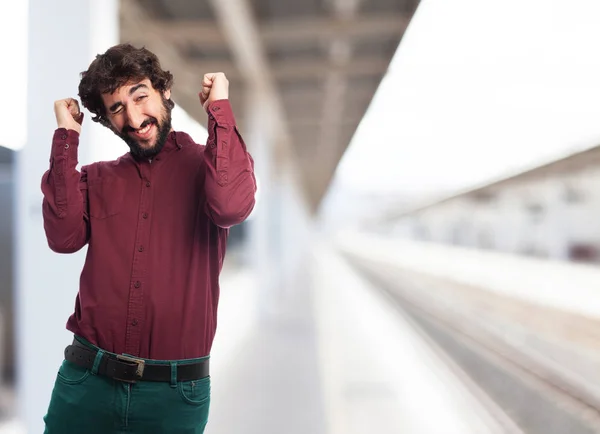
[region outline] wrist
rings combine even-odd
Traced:
[[[224,98],[217,98],[213,100],[208,103],[207,108],[211,108],[209,107],[213,105],[213,104],[217,104],[224,101],[228,101],[228,98],[226,97],[222,97]]]
[[[64,124],[60,123],[57,125],[57,129],[70,130],[75,132],[78,134],[80,134],[81,130],[81,126],[78,124],[72,125],[74,124]]]
[[[53,142],[60,141],[65,143],[78,144],[79,140],[80,134],[79,132],[70,128],[60,127],[59,125],[54,132],[53,137]]]

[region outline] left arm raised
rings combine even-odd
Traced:
[[[234,116],[228,99],[219,99],[206,105],[209,119],[208,124],[209,135],[204,154],[204,158],[206,165],[205,190],[206,198],[206,212],[211,220],[218,226],[227,228],[242,222],[248,217],[255,205],[256,182],[254,174],[254,163],[236,126]]]
[[[206,166],[205,191],[206,197],[206,212],[211,220],[218,226],[228,228],[244,221],[250,214],[255,204],[255,195],[257,188],[254,172],[254,163],[236,126],[235,119],[228,99],[229,93],[228,88],[229,82],[222,72],[204,74],[202,85],[202,90],[199,95],[200,102],[208,114],[208,129],[209,135],[204,155]]]

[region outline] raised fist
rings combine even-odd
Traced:
[[[81,126],[84,116],[79,107],[79,103],[73,97],[60,100],[54,102],[54,110],[58,128],[62,128],[74,130],[78,133],[81,133]]]
[[[229,83],[224,73],[220,72],[215,73],[209,73],[204,75],[202,83],[202,89],[199,95],[201,104],[206,111],[209,105],[214,101],[224,99],[228,99],[228,93]]]

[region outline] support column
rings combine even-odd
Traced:
[[[249,232],[247,251],[249,262],[255,271],[257,280],[258,307],[257,311],[260,318],[264,319],[268,314],[272,291],[276,284],[278,270],[274,265],[275,260],[272,248],[273,227],[274,217],[270,212],[273,201],[272,195],[274,188],[273,180],[274,148],[274,137],[271,117],[268,112],[268,105],[263,100],[265,94],[257,90],[249,90],[246,96],[246,112],[244,117],[247,128],[245,140],[255,163],[255,173],[258,185],[257,202],[251,218],[248,224]]]
[[[291,153],[276,153],[277,134],[274,122],[276,118],[267,111],[268,104],[262,104],[260,92],[251,92],[248,96],[248,106],[246,115],[248,130],[246,141],[255,161],[255,171],[259,183],[258,200],[256,209],[249,224],[250,232],[248,247],[248,256],[258,278],[258,310],[261,321],[279,313],[280,302],[291,293],[297,274],[310,245],[312,227],[310,213],[301,190]]]
[[[80,71],[85,70],[97,53],[104,50],[118,41],[118,0],[105,0],[98,2],[91,0],[29,0],[28,36],[27,137],[26,146],[18,153],[16,167],[16,281],[16,328],[17,378],[19,417],[28,433],[43,433],[43,421],[58,368],[63,358],[63,350],[73,337],[65,329],[67,318],[73,311],[85,249],[73,255],[59,255],[49,250],[45,236],[41,211],[42,197],[40,186],[42,174],[48,169],[52,134],[56,127],[53,106],[55,100],[67,97],[76,97]],[[104,143],[115,143],[113,138],[105,140],[106,134],[101,126],[93,123],[86,111],[79,151],[79,160],[82,165],[100,157],[108,157]]]
[[[281,285],[284,292],[289,294],[297,283],[304,280],[307,272],[306,261],[307,256],[312,246],[313,238],[313,218],[309,210],[309,206],[301,189],[301,184],[292,164],[283,164],[278,183],[280,195],[278,200],[280,208],[279,216],[280,220],[280,249]],[[298,290],[309,290],[303,287]]]

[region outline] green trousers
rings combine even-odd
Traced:
[[[45,417],[45,434],[108,434],[126,433],[163,434],[203,434],[207,422],[210,403],[210,376],[196,381],[176,382],[155,382],[141,381],[133,384],[122,382],[98,375],[94,372],[64,360],[58,372],[47,413]],[[146,364],[166,362],[146,359]],[[176,361],[182,363],[200,360],[200,359]]]

